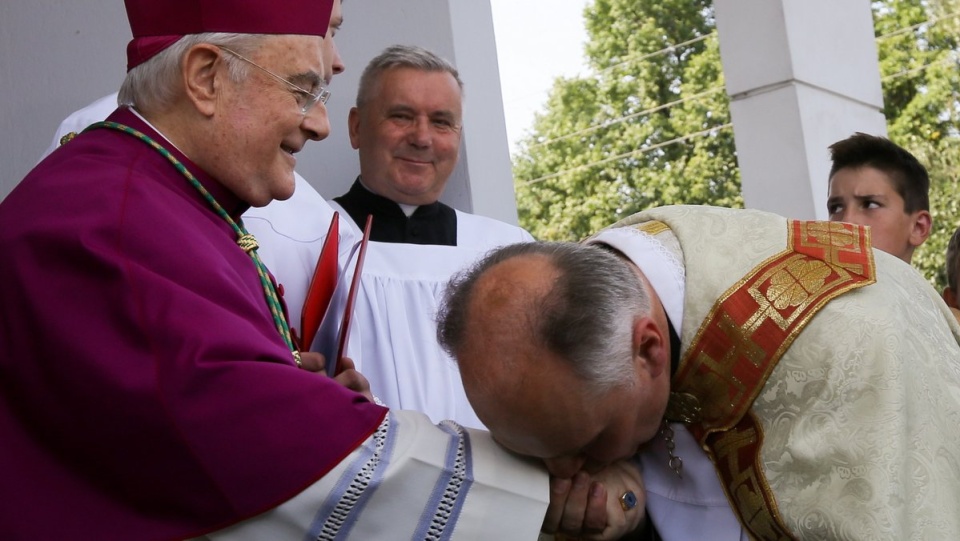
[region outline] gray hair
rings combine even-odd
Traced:
[[[359,107],[370,101],[374,88],[385,71],[398,68],[410,68],[422,71],[433,72],[445,72],[451,74],[456,81],[462,95],[463,89],[463,83],[460,78],[457,70],[451,63],[428,50],[417,46],[407,45],[394,45],[387,48],[367,64],[361,76],[355,105]]]
[[[181,78],[180,72],[182,56],[191,48],[200,43],[206,43],[225,46],[241,54],[248,55],[268,36],[255,34],[217,33],[199,33],[185,36],[152,58],[128,72],[119,92],[118,101],[120,105],[134,106],[143,110],[160,110],[168,108],[176,99]],[[230,78],[234,81],[239,81],[247,76],[248,65],[231,55],[223,55]]]
[[[641,281],[624,259],[602,246],[562,242],[530,242],[510,245],[493,250],[471,268],[458,274],[449,282],[438,316],[438,340],[445,350],[453,356],[464,345],[467,329],[467,311],[477,282],[484,273],[497,264],[519,256],[540,255],[548,257],[560,276],[545,296],[529,307],[535,340],[567,362],[598,393],[620,386],[627,377],[633,374],[633,324],[636,317],[650,314],[650,299]]]

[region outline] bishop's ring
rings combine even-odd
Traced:
[[[621,507],[624,511],[628,511],[634,509],[637,505],[638,501],[636,496],[634,492],[628,490],[621,495],[619,499]]]

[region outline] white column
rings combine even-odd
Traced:
[[[827,184],[830,166],[828,146],[858,131],[885,136],[886,123],[881,111],[883,104],[870,0],[716,0],[714,4],[727,92],[731,98],[731,110],[745,205],[795,218],[826,219]]]

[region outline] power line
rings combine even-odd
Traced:
[[[649,114],[691,101],[697,100],[717,92],[725,88],[721,85],[687,97],[623,116],[613,118],[600,124],[595,125],[570,133],[530,145],[526,148],[530,150],[547,145],[552,143],[612,126],[630,119]]]
[[[597,75],[617,68],[633,62],[647,59],[674,51],[680,48],[688,46],[718,35],[718,31],[714,30],[711,32],[692,39],[665,47],[659,50],[634,56],[629,56],[624,60],[620,62],[601,69],[596,72]],[[955,12],[936,17],[932,17],[908,27],[902,28],[886,34],[877,37],[877,42],[881,40],[914,30],[924,25],[932,25],[944,20],[957,17],[960,12]]]
[[[636,118],[674,107],[690,101],[701,99],[723,89],[721,85],[693,95],[630,114],[606,120],[601,123],[531,145],[526,148],[531,150],[560,141],[599,130]],[[660,50],[635,56],[596,72],[594,77],[627,64],[652,58],[707,39],[718,35],[717,30],[708,34],[666,47]],[[960,12],[929,18],[920,22],[877,37],[877,42],[912,31],[924,25],[931,26],[940,22],[960,16]],[[883,77],[881,82],[923,71],[929,67],[950,62],[952,58],[948,57],[938,61]],[[626,154],[583,166],[578,166],[581,168],[604,163],[630,155],[642,153],[643,149],[639,149]],[[542,181],[579,168],[575,168],[524,183],[529,184]],[[652,150],[681,139],[676,139],[648,148]],[[711,130],[707,130],[688,135],[691,137],[699,135]],[[722,128],[733,124],[725,124]]]
[[[718,31],[714,30],[711,32],[692,39],[665,47],[659,50],[634,56],[629,56],[624,60],[616,64],[601,69],[596,72],[597,75],[636,61],[644,60],[674,51],[678,49],[707,39],[718,35]],[[936,17],[932,17],[908,27],[902,28],[886,34],[877,37],[876,40],[880,41],[904,33],[909,32],[924,25],[932,25],[942,21],[960,16],[960,12],[955,12]]]
[[[952,55],[948,55],[936,61],[932,62],[913,68],[908,69],[882,77],[881,82],[920,72],[937,65],[952,63],[958,62],[958,58]]]
[[[705,97],[724,88],[723,86],[718,86],[700,93],[641,111],[607,120],[595,125],[527,146],[527,150],[531,150],[573,137],[593,132],[631,119],[650,114],[678,105]],[[657,51],[629,58],[629,59],[596,72],[595,76],[635,61],[645,60],[718,35],[716,31],[699,37],[666,47]],[[878,42],[891,37],[911,31],[926,24],[932,25],[944,20],[958,16],[959,12],[938,17],[934,17],[913,25],[876,37]],[[892,78],[888,76],[882,80]]]
[[[586,164],[563,170],[527,181],[522,182],[521,185],[530,185],[538,183],[570,173],[591,168],[608,163],[621,160],[625,158],[644,154],[648,152],[697,137],[732,127],[734,123],[730,122],[722,125],[702,130],[659,143]],[[886,76],[882,80],[887,80],[921,71],[933,66],[958,61],[950,55],[937,61]],[[716,88],[686,99],[689,100],[716,91]],[[686,100],[678,100],[660,107],[667,107],[675,105]],[[562,137],[568,137],[575,134],[570,134]],[[546,144],[550,141],[539,144]]]
[[[671,52],[683,47],[690,45],[717,35],[717,31],[715,30],[708,34],[679,43],[668,46],[656,51],[629,56],[624,60],[620,62],[598,70],[591,75],[583,76],[583,78],[590,77],[596,77],[603,73],[614,70],[618,67],[634,62],[648,59],[653,57]],[[536,95],[536,93],[531,93],[513,98],[508,101],[516,101],[522,98]]]
[[[675,51],[675,50],[707,39],[717,35],[717,31],[715,30],[710,33],[683,42],[668,46],[662,49],[653,52],[640,54],[635,57],[629,56],[625,60],[597,71],[596,75],[613,70],[621,66],[637,61],[642,61],[660,55]]]
[[[941,21],[957,17],[960,13],[960,12],[946,14],[938,17],[932,17],[910,26],[902,28],[886,34],[877,37],[875,41],[879,42],[892,37],[912,31],[924,25],[928,24],[931,26]]]
[[[634,113],[606,120],[601,123],[531,145],[526,148],[530,150],[556,142],[602,129],[635,118],[670,108],[676,105],[699,99],[724,88],[719,86],[691,96]],[[638,56],[599,71],[595,75],[600,74],[631,62],[645,59],[677,49],[718,35],[716,31],[709,34],[666,47],[658,51]],[[960,12],[956,12],[937,17],[932,17],[920,22],[877,37],[878,42],[916,29],[924,25],[933,25],[942,21],[960,16]],[[882,78],[883,81],[925,69],[925,67],[908,70]]]
[[[628,157],[639,155],[715,131],[719,131],[733,126],[732,122],[702,130],[660,143],[594,162],[559,171],[555,173],[520,183],[523,185],[530,185],[561,176],[561,175],[598,166]],[[949,55],[938,60],[918,67],[905,70],[883,77],[883,81],[915,73],[937,65],[957,62],[956,58]],[[647,112],[652,112],[660,108],[671,107],[684,101],[688,101],[716,91],[724,87],[718,87],[687,98],[670,103],[623,117],[619,121]],[[609,124],[585,129],[534,146],[540,146],[584,132],[605,127]]]
[[[521,185],[530,185],[554,178],[564,174],[592,168],[596,166],[620,160],[624,158],[641,155],[667,146],[685,141],[696,137],[726,129],[733,126],[732,122],[702,130],[646,147],[641,148],[594,162],[585,164],[527,181],[522,182]]]

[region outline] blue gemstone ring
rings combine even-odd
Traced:
[[[619,499],[621,507],[624,511],[628,511],[634,509],[637,505],[638,501],[636,496],[633,491],[627,491],[621,495]]]

